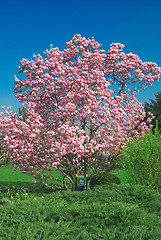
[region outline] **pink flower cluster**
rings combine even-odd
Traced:
[[[129,95],[130,89],[125,90],[128,84],[137,83],[151,86],[154,81],[158,81],[160,76],[161,70],[156,63],[142,62],[137,55],[131,53],[125,54],[122,50],[124,45],[118,43],[111,45],[110,51],[106,55],[104,50],[99,50],[101,45],[93,39],[88,41],[79,34],[74,36],[72,40],[67,43],[67,49],[60,51],[51,45],[49,50],[44,51],[46,58],[44,59],[39,55],[33,55],[34,60],[23,59],[19,68],[19,73],[26,73],[27,79],[20,81],[15,75],[15,85],[14,90],[20,102],[26,101],[28,119],[23,123],[22,117],[16,118],[16,114],[10,114],[5,110],[8,117],[4,117],[3,111],[0,116],[0,129],[1,133],[0,138],[4,151],[9,151],[14,164],[14,168],[18,167],[23,173],[27,173],[41,181],[45,181],[45,184],[49,184],[49,179],[53,168],[61,169],[61,173],[65,175],[66,171],[74,176],[82,169],[86,175],[89,167],[93,166],[93,170],[100,167],[98,158],[100,155],[108,157],[110,151],[115,157],[119,152],[119,148],[124,149],[126,146],[125,142],[129,140],[129,133],[131,132],[136,136],[143,136],[148,127],[145,122],[141,123],[138,127],[138,131],[133,130],[140,120],[144,120],[145,116],[145,112],[143,107],[134,96],[138,94],[136,88]],[[109,89],[110,85],[117,83],[120,87],[118,93],[113,97],[113,91]],[[154,117],[152,114],[146,122],[151,122]],[[109,166],[111,163],[105,160],[104,164]],[[25,92],[26,88],[30,89]]]

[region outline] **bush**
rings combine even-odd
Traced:
[[[4,196],[0,191],[0,200],[4,198]]]
[[[98,173],[91,178],[90,185],[90,187],[92,190],[94,186],[97,185],[101,185],[105,184],[110,185],[108,184],[113,183],[120,184],[120,180],[116,175],[105,172],[101,172],[103,173]]]

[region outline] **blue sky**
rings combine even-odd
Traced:
[[[107,52],[110,48],[110,44],[115,43],[121,43],[125,45],[124,52],[127,53],[131,52],[138,55],[143,62],[156,62],[160,68],[161,66],[161,1],[157,0],[149,1],[140,0],[130,1],[86,0],[74,1],[51,0],[40,1],[34,0],[22,1],[15,0],[5,1],[0,0],[0,27],[1,31],[0,44],[0,111],[2,111],[1,106],[10,107],[13,112],[18,112],[18,107],[23,105],[15,96],[13,88],[14,86],[14,74],[21,80],[25,78],[24,75],[18,73],[18,67],[22,58],[29,59],[33,58],[33,53],[42,55],[44,57],[43,51],[50,48],[50,44],[62,50],[66,49],[66,43],[72,39],[74,35],[79,34],[88,39],[94,37],[95,40],[102,44],[101,48]],[[140,89],[139,93],[136,97],[142,104],[146,101],[150,103],[149,98],[155,100],[155,93],[161,90],[161,84],[159,79],[159,82],[155,82],[152,86],[145,89]],[[112,85],[111,90],[116,91]]]

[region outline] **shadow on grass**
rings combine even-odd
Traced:
[[[0,187],[6,187],[11,189],[14,186],[16,190],[20,190],[21,189],[26,192],[36,195],[42,195],[42,193],[45,194],[50,194],[54,192],[61,191],[59,190],[61,189],[55,190],[47,187],[40,183],[36,183],[24,182],[16,181],[8,183],[10,182],[8,182],[2,181],[4,182],[0,181]],[[63,188],[60,190],[65,190],[67,189]],[[55,186],[59,186],[61,185],[57,185]]]

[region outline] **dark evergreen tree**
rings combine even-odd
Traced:
[[[155,101],[149,98],[149,99],[151,102],[150,104],[146,102],[144,104],[144,109],[146,113],[146,116],[144,120],[140,121],[138,125],[134,128],[137,129],[137,126],[141,123],[147,120],[148,116],[149,118],[148,112],[154,113],[152,114],[156,117],[152,120],[152,122],[148,124],[148,126],[153,125],[152,131],[154,135],[154,132],[155,134],[154,130],[156,127],[156,120],[158,120],[158,131],[160,131],[159,134],[161,134],[161,91],[160,91],[155,94],[156,99]],[[132,136],[134,135],[130,133],[130,136]]]

